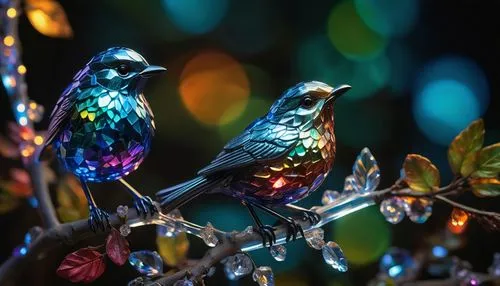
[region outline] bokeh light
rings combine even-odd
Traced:
[[[162,2],[166,12],[171,21],[180,29],[188,33],[195,34],[203,34],[211,31],[218,25],[226,13],[227,12],[228,2],[227,0],[184,0],[180,1],[176,0],[163,0]]]
[[[362,265],[376,261],[389,247],[391,240],[391,231],[384,219],[376,207],[371,207],[345,217],[335,222],[334,229],[334,235],[333,240],[337,242],[342,248],[345,255],[348,261],[353,264]]]
[[[326,37],[322,35],[315,35],[301,42],[296,55],[295,67],[302,81],[311,79],[323,81],[332,85],[348,84],[353,87],[343,99],[348,100],[359,100],[373,95],[379,90],[387,85],[391,76],[391,65],[389,60],[383,53],[368,60],[361,62],[356,62],[346,59],[333,48]]]
[[[489,92],[487,80],[482,70],[472,61],[468,59],[459,57],[443,57],[425,66],[422,72],[416,82],[413,108],[414,116],[419,127],[424,134],[432,141],[439,144],[446,145],[464,128],[473,120],[478,118],[486,109],[489,103]]]
[[[217,35],[223,45],[234,54],[243,55],[253,55],[265,51],[281,37],[282,23],[280,20],[280,13],[273,11],[273,1],[261,0],[247,0],[245,1],[232,1],[230,10],[222,23]]]
[[[398,36],[406,34],[414,27],[417,21],[419,13],[419,4],[418,0],[354,0],[357,12],[367,26],[383,36]]]
[[[460,82],[453,80],[436,80],[426,85],[424,89],[417,95],[413,108],[415,118],[420,129],[433,142],[445,145],[449,144],[456,135],[472,121],[478,118],[480,113],[479,103],[473,93],[468,86]]]
[[[219,52],[204,52],[195,56],[187,63],[182,72],[179,90],[184,104],[193,116],[201,122],[211,125],[221,125],[226,124],[237,118],[245,109],[250,93],[249,80],[243,68],[236,60],[229,56]]]
[[[333,9],[328,19],[328,35],[331,41],[341,54],[349,58],[355,60],[363,60],[370,59],[380,54],[384,49],[386,45],[386,41],[383,37],[372,30],[366,25],[357,13],[354,2],[353,0],[344,0],[344,1],[336,5]]]

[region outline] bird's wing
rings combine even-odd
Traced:
[[[208,175],[217,172],[245,166],[247,166],[253,163],[277,158],[287,153],[290,149],[294,147],[299,137],[299,131],[295,128],[287,128],[286,126],[270,122],[264,118],[260,118],[250,125],[242,134],[228,142],[221,153],[207,166],[198,172],[199,175]]]
[[[50,121],[47,134],[47,138],[45,142],[45,146],[49,146],[53,141],[59,134],[59,133],[71,116],[72,112],[71,111],[77,99],[77,94],[78,84],[72,83],[63,93],[60,97],[55,106],[50,116]]]

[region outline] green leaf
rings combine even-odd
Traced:
[[[186,261],[187,257],[187,253],[189,249],[189,241],[187,237],[186,233],[182,232],[173,237],[169,237],[157,236],[157,239],[156,239],[158,251],[160,255],[163,259],[166,264],[172,267],[176,266]]]
[[[469,180],[469,183],[473,189],[473,192],[476,196],[481,197],[488,197],[499,196],[500,194],[500,180],[495,178],[473,178]]]
[[[477,156],[476,167],[475,171],[471,176],[477,177],[490,178],[498,176],[500,173],[500,143],[497,143],[486,147],[481,150]]]
[[[439,187],[440,183],[440,177],[439,170],[432,164],[430,160],[420,155],[414,154],[408,154],[404,162],[403,167],[405,175],[405,180],[411,189],[418,192],[430,192],[435,188]]]
[[[464,160],[461,167],[460,172],[462,176],[466,177],[470,175],[477,170],[478,167],[477,164],[479,152],[475,151],[475,152],[468,153]]]
[[[484,136],[485,132],[484,127],[484,122],[482,119],[478,119],[470,124],[470,125],[456,136],[450,145],[448,152],[448,160],[451,167],[452,171],[456,174],[460,172],[464,161],[467,155],[473,152],[477,151],[482,147],[484,140]]]

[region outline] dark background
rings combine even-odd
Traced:
[[[347,83],[354,87],[336,106],[337,156],[334,168],[323,188],[340,190],[358,152],[365,146],[369,147],[381,167],[383,187],[390,186],[397,178],[406,153],[419,153],[431,159],[441,171],[443,184],[450,181],[451,175],[446,158],[447,143],[474,118],[483,117],[486,123],[486,144],[500,141],[499,31],[500,23],[495,1],[333,1],[245,0],[136,1],[110,0],[96,1],[61,1],[74,32],[74,38],[68,40],[48,38],[38,33],[23,15],[19,20],[30,97],[50,110],[75,73],[95,54],[111,46],[125,46],[137,50],[151,63],[166,66],[169,73],[151,80],[144,91],[156,115],[157,134],[150,154],[139,169],[127,180],[147,195],[153,196],[156,191],[189,178],[213,158],[228,139],[237,134],[254,118],[265,113],[272,102],[286,89],[303,80],[320,80],[332,85]],[[378,259],[390,245],[415,251],[426,243],[429,236],[445,229],[451,208],[437,204],[428,223],[417,225],[406,219],[399,225],[389,225],[374,206],[325,227],[327,239],[335,240],[342,246],[351,266],[349,272],[340,274],[327,267],[319,252],[306,247],[302,240],[288,245],[288,260],[276,263],[265,250],[252,253],[257,265],[271,265],[277,278],[277,285],[364,285],[378,273]],[[252,223],[244,208],[227,198],[205,197],[180,210],[185,217],[201,225],[210,220],[216,227],[226,230],[241,229]],[[491,263],[493,253],[500,250],[498,233],[488,233],[473,221],[462,236],[467,240],[465,246],[451,253],[471,262],[475,270],[484,272]],[[0,218],[1,238],[0,261],[6,259],[30,227],[40,223],[35,210],[25,204]],[[59,251],[29,268],[18,285],[65,285],[70,284],[54,275],[56,266],[71,248]],[[99,205],[111,212],[119,205],[132,202],[118,183],[91,185]],[[108,262],[108,270],[94,285],[122,285],[139,275],[129,265],[119,268]],[[133,250],[155,249],[155,228],[134,229],[129,238]],[[215,277],[207,280],[207,285],[253,285],[250,277],[235,282],[226,280],[220,266]],[[480,200],[465,195],[463,202],[481,208],[498,209],[498,200]],[[3,89],[0,93],[0,120],[5,123],[13,118]],[[190,258],[201,257],[206,247],[197,238],[191,238]],[[318,191],[303,202],[304,206],[319,205],[322,191]],[[0,176],[5,178],[14,163],[1,159]],[[178,88],[188,79],[193,80],[197,86],[186,91]],[[102,244],[103,238],[82,242],[82,246]],[[42,129],[48,125],[47,118],[38,125]],[[191,102],[191,113],[183,102]]]

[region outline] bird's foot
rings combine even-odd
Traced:
[[[141,216],[141,215],[145,218],[147,217],[148,213],[152,216],[158,211],[157,207],[155,205],[153,200],[148,196],[143,196],[134,199],[134,206],[137,211],[138,215]]]
[[[290,220],[286,222],[288,229],[287,228],[287,233],[286,242],[288,242],[291,240],[295,241],[299,233],[303,236],[301,237],[305,237],[304,232],[301,225],[298,223],[292,218],[287,218]]]
[[[302,212],[302,216],[304,220],[308,220],[313,226],[320,222],[322,218],[321,217],[319,214],[313,211],[306,210]]]
[[[271,247],[276,241],[275,228],[269,225],[262,225],[264,226],[257,227],[256,231],[262,238],[263,246],[266,247]]]
[[[88,222],[90,229],[94,232],[98,232],[96,231],[100,228],[103,232],[106,228],[106,227],[111,228],[111,226],[109,220],[109,214],[106,212],[94,206],[90,206],[89,209],[89,215]]]

